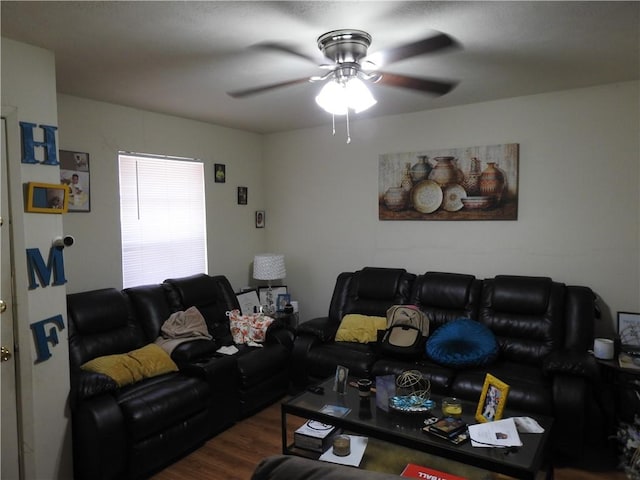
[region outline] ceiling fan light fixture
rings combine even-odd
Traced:
[[[324,85],[315,99],[316,103],[327,112],[336,115],[346,115],[348,107],[346,90],[342,84],[334,80],[330,80]]]
[[[378,102],[373,96],[363,81],[356,77],[352,77],[345,82],[332,79],[325,84],[316,98],[316,103],[327,112],[336,115],[343,115],[347,114],[348,109],[353,109],[356,113],[360,113],[370,108]]]
[[[377,102],[363,81],[355,77],[348,81],[345,87],[346,93],[348,100],[349,107],[353,109],[356,113],[360,113],[374,106]]]

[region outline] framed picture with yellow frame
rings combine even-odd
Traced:
[[[503,414],[510,386],[490,374],[486,374],[485,380],[475,416],[476,421],[483,423],[501,419]]]
[[[69,187],[63,184],[53,184],[34,182],[27,183],[26,211],[32,213],[40,213],[59,214],[66,213],[68,209],[69,193]]]

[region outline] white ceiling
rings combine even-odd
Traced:
[[[463,48],[415,57],[384,67],[388,72],[461,82],[451,93],[440,97],[382,85],[371,86],[379,104],[360,116],[369,117],[410,112],[585,86],[638,79],[640,67],[640,2],[501,2],[361,1],[355,2],[301,1],[279,2],[246,1],[78,2],[16,2],[1,0],[1,36],[49,49],[56,55],[57,88],[59,92],[261,133],[331,124],[331,117],[315,105],[314,98],[321,85],[304,83],[241,99],[230,98],[225,92],[324,73],[305,59],[282,53],[249,48],[263,41],[288,43],[310,55],[318,54],[316,38],[327,31],[344,28],[363,29],[374,37],[369,53],[429,37],[438,30],[455,38]]]

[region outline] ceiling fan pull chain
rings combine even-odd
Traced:
[[[349,124],[349,110],[347,107],[346,120],[347,139],[346,143],[349,144],[351,143],[350,129]]]
[[[334,137],[336,132],[335,125],[335,114],[332,114],[332,133]]]

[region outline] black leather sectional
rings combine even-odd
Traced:
[[[367,267],[355,272],[344,272],[338,276],[327,316],[303,322],[298,329],[293,352],[293,382],[300,387],[332,375],[337,365],[347,366],[353,376],[373,378],[378,375],[397,374],[409,369],[418,369],[429,379],[433,393],[455,396],[475,402],[479,400],[486,373],[490,373],[509,385],[508,407],[526,412],[546,414],[555,417],[553,433],[554,448],[557,452],[574,456],[580,454],[586,441],[598,441],[605,437],[605,418],[599,401],[598,370],[595,361],[588,351],[593,345],[596,309],[594,292],[585,287],[564,285],[549,278],[525,276],[502,276],[481,280],[471,275],[435,272],[416,275],[401,269]],[[485,367],[454,368],[436,363],[423,354],[411,359],[392,358],[381,354],[377,343],[335,342],[334,337],[343,317],[350,313],[384,316],[387,309],[394,304],[415,304],[428,315],[432,334],[439,326],[461,317],[471,318],[487,326],[496,337],[499,347],[499,358]]]
[[[160,284],[140,286],[121,291],[111,288],[72,294],[67,296],[71,379],[70,403],[72,416],[75,479],[144,479],[199,447],[209,438],[287,394],[291,379],[298,388],[333,375],[338,364],[347,366],[353,376],[373,378],[383,374],[397,374],[408,369],[419,369],[430,381],[433,392],[478,402],[486,372],[509,384],[508,408],[554,416],[553,447],[556,452],[578,456],[587,442],[596,443],[606,436],[606,426],[598,395],[598,368],[588,351],[594,343],[595,296],[589,288],[565,285],[544,277],[504,276],[481,280],[471,275],[436,272],[415,275],[402,269],[368,267],[355,272],[342,272],[337,278],[327,316],[303,322],[295,334],[285,325],[273,322],[262,348],[240,345],[238,354],[229,357],[216,352],[220,346],[233,344],[226,312],[240,307],[226,277],[202,275],[167,280]],[[466,317],[482,323],[492,331],[500,346],[499,358],[488,366],[459,369],[440,365],[423,355],[407,359],[382,355],[377,343],[335,342],[335,334],[344,315],[351,313],[384,316],[388,307],[398,304],[415,304],[430,317],[431,332],[457,318]],[[152,343],[159,335],[162,324],[174,312],[183,311],[195,305],[204,317],[213,340],[196,340],[179,345],[170,356],[180,369],[120,387],[108,376],[79,369],[81,365],[97,357],[125,353]]]
[[[147,477],[203,444],[206,440],[234,423],[282,397],[288,391],[290,354],[293,342],[293,332],[276,321],[270,326],[263,348],[240,345],[237,355],[229,356],[215,352],[222,346],[233,344],[226,312],[239,307],[234,291],[225,277],[202,275],[171,279],[159,284],[136,287],[121,291],[111,288],[72,294],[67,296],[71,379],[70,403],[72,415],[74,471],[75,479],[134,479]],[[180,345],[170,355],[180,369],[120,387],[108,376],[81,370],[79,366],[97,357],[126,353],[152,343],[159,335],[162,324],[174,312],[185,310],[195,305],[203,316],[214,339],[189,341]]]

